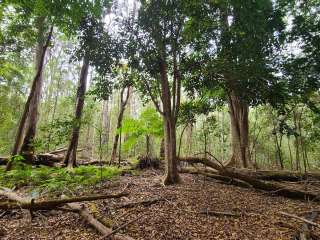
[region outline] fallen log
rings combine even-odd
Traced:
[[[294,171],[290,171],[280,170],[282,171],[276,170],[260,170],[240,169],[234,169],[234,168],[231,170],[244,174],[249,175],[256,178],[261,180],[265,180],[270,181],[268,180],[275,181],[287,181],[296,182],[305,180],[314,179],[320,180],[320,173],[316,172],[311,172],[303,173]]]
[[[112,229],[108,228],[92,216],[89,211],[85,206],[81,206],[80,204],[76,203],[68,203],[67,206],[71,209],[79,214],[84,221],[94,228],[100,233],[103,235],[107,235],[112,233]],[[116,234],[111,238],[114,240],[134,240],[134,239],[128,236],[120,234]],[[69,199],[65,197],[64,197],[61,199]]]
[[[39,154],[35,155],[36,159],[39,163],[39,164],[43,164],[41,163],[45,161],[57,162],[61,162],[61,161],[63,158],[64,157],[59,155],[47,153],[42,153],[44,154]]]
[[[76,165],[83,166],[98,165],[99,167],[100,163],[102,165],[108,165],[109,163],[110,162],[95,160],[90,161],[80,162]]]
[[[69,149],[65,148],[60,148],[62,149],[58,149],[48,152],[50,154],[60,154],[67,151]],[[77,149],[77,152],[79,152],[83,151],[83,149]]]
[[[180,161],[196,164],[194,163],[200,163],[207,166],[212,168],[218,171],[219,175],[220,175],[243,181],[249,184],[254,188],[270,192],[277,195],[295,199],[318,201],[320,200],[318,195],[312,192],[303,191],[296,189],[289,188],[283,185],[278,183],[268,182],[254,178],[255,177],[248,176],[237,171],[233,171],[218,164],[207,158],[188,157],[186,158],[179,158]]]
[[[201,163],[219,171],[222,169],[225,169],[229,171],[236,172],[254,177],[257,179],[263,180],[286,181],[297,181],[306,180],[311,178],[320,180],[320,172],[311,172],[303,173],[294,171],[276,170],[261,170],[241,169],[222,166],[220,162],[215,162],[210,159],[197,157],[189,157],[181,158],[180,156],[179,160],[181,161],[191,163],[189,164]]]
[[[10,201],[6,201],[0,202],[0,209],[9,210],[18,209],[41,210],[51,210],[53,209],[61,206],[68,203],[98,200],[112,198],[119,198],[124,196],[128,196],[128,193],[124,192],[115,194],[99,195],[84,196],[71,198],[58,199],[54,200],[50,200],[44,201],[46,200],[34,201],[33,199],[27,198],[22,198],[13,192],[4,191],[0,191],[0,195],[6,196]],[[16,202],[11,202],[14,201]]]
[[[8,161],[9,157],[0,157],[0,165],[6,165]]]
[[[34,155],[31,162],[27,161],[22,161],[25,163],[35,165],[43,165],[51,167],[58,167],[60,162],[63,160],[63,156],[55,155],[56,154],[43,153],[45,154],[40,154]],[[0,165],[6,165],[8,162],[10,158],[11,157],[1,157],[0,160]]]
[[[180,171],[182,173],[187,173],[191,174],[202,175],[210,178],[215,179],[224,183],[228,185],[233,185],[245,188],[252,188],[252,186],[246,182],[236,179],[225,176],[219,175],[217,171],[213,171],[209,169],[205,169],[187,168],[181,168]]]
[[[191,164],[198,164],[200,163],[218,171],[220,171],[225,168],[219,164],[207,158],[195,157],[180,157],[177,159],[181,162],[185,162]]]

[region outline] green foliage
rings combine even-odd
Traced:
[[[89,16],[95,17],[99,18],[102,14],[106,6],[107,8],[109,4],[109,0],[87,1],[77,0],[69,1],[53,0],[55,1],[37,0],[31,0],[27,1],[19,0],[4,0],[4,5],[13,8],[21,19],[30,24],[29,28],[24,30],[28,30],[32,29],[32,24],[34,19],[40,17],[44,17],[48,25],[54,25],[58,27],[63,32],[70,35],[75,33],[84,17]]]
[[[192,93],[197,92],[205,96],[210,96],[214,100],[220,99],[227,100],[227,96],[232,92],[238,96],[245,102],[251,105],[256,105],[267,102],[272,102],[276,97],[279,102],[281,99],[281,85],[279,85],[275,74],[277,70],[275,66],[274,56],[281,40],[283,25],[280,12],[274,7],[271,0],[251,1],[242,1],[234,0],[230,1],[213,1],[209,3],[205,1],[199,1],[196,5],[197,9],[188,8],[190,17],[187,24],[186,33],[190,40],[190,44],[193,50],[184,64],[184,69],[189,73],[185,83],[187,90]]]
[[[47,167],[43,166],[34,168],[34,167],[21,163],[18,168],[14,168],[14,170],[7,172],[5,172],[4,168],[0,168],[0,185],[12,188],[12,187],[17,186],[28,186],[41,192],[43,191],[48,192],[60,191],[67,190],[74,190],[79,189],[85,186],[91,186],[100,182],[101,181],[109,180],[114,177],[120,174],[123,169],[115,167],[104,167],[100,168],[95,166],[81,166],[75,169],[71,172],[64,168],[57,168]]]
[[[188,124],[192,124],[196,122],[196,117],[202,114],[206,115],[213,111],[214,109],[213,105],[205,98],[201,98],[185,102],[181,104],[178,117],[178,124],[181,125]]]
[[[136,144],[139,139],[147,135],[156,137],[161,138],[163,135],[163,124],[162,120],[159,115],[154,108],[148,107],[142,112],[138,119],[126,118],[123,122],[121,129],[121,134],[127,134],[127,138],[124,144],[124,149],[128,150]]]
[[[40,145],[39,148],[43,150],[46,146],[47,149],[52,149],[60,146],[64,144],[68,141],[69,137],[66,133],[70,132],[73,126],[73,122],[72,122],[71,118],[69,119],[55,119],[54,121],[43,126],[41,126],[40,131],[46,133],[46,136],[40,139],[38,137],[37,139]]]

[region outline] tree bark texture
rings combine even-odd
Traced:
[[[21,152],[21,144],[23,143],[25,147],[29,146],[30,136],[32,137],[32,134],[35,133],[35,125],[34,128],[30,126],[32,118],[33,117],[29,118],[31,107],[33,110],[32,116],[37,112],[37,107],[35,108],[31,105],[36,103],[34,99],[39,100],[41,90],[42,80],[42,71],[43,73],[45,55],[51,41],[53,31],[53,27],[51,27],[45,44],[43,46],[38,65],[37,66],[37,72],[33,80],[31,89],[27,100],[24,109],[18,128],[14,146],[12,152],[12,156],[14,156]],[[12,161],[9,161],[7,165],[6,170],[11,170],[12,165]],[[28,128],[26,138],[24,137],[26,128],[27,126]],[[38,118],[33,118],[35,121]],[[29,122],[28,126],[25,125]],[[38,95],[38,97],[34,96]],[[32,121],[35,123],[37,122]]]
[[[84,105],[86,88],[87,83],[87,79],[89,67],[89,60],[86,58],[84,58],[79,80],[77,92],[76,102],[76,106],[74,124],[72,131],[72,133],[69,145],[65,158],[64,163],[70,168],[72,168],[76,166],[76,160],[77,150],[79,138],[81,123],[82,114]]]
[[[167,66],[164,60],[161,65],[161,85],[162,97],[161,97],[163,105],[163,116],[165,147],[165,153],[166,165],[165,169],[166,173],[164,181],[164,185],[168,185],[176,183],[180,181],[177,167],[176,150],[176,116],[175,109],[176,105],[171,103],[171,97],[168,79]],[[173,95],[173,102],[177,101]],[[176,83],[172,84],[175,85]]]
[[[40,17],[37,22],[38,33],[38,37],[36,49],[35,62],[35,69],[37,73],[39,70],[39,78],[36,85],[34,93],[29,106],[28,116],[25,125],[25,135],[22,146],[21,150],[22,154],[26,156],[30,156],[31,160],[34,152],[34,148],[33,143],[35,138],[38,119],[38,109],[41,97],[41,93],[43,82],[43,68],[41,60],[43,49],[43,45],[45,44],[44,39],[44,31],[45,33],[44,25],[45,17]]]
[[[232,154],[231,159],[227,166],[231,166],[242,167],[246,168],[250,166],[249,151],[249,119],[248,121],[249,108],[247,104],[243,102],[240,98],[233,93],[229,94],[229,109],[231,124],[231,132]]]
[[[8,210],[17,209],[41,210],[51,210],[56,208],[65,204],[77,202],[92,201],[104,199],[116,198],[120,198],[128,195],[128,193],[124,192],[114,194],[98,195],[94,195],[74,197],[68,198],[49,200],[33,200],[35,199],[21,197],[14,192],[13,192],[8,189],[3,189],[3,187],[0,191],[0,195],[7,197],[10,201],[4,201],[0,203],[0,209]]]

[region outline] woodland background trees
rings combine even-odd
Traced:
[[[36,153],[69,147],[66,164],[76,166],[77,145],[84,150],[80,158],[97,159],[118,163],[117,158],[124,161],[142,155],[159,156],[162,138],[165,144],[166,184],[178,182],[178,165],[177,156],[201,155],[205,157],[209,153],[230,166],[270,169],[287,169],[305,171],[319,168],[319,71],[320,67],[319,44],[319,2],[315,0],[309,1],[272,0],[252,1],[153,1],[115,1],[111,3],[104,1],[87,2],[77,1],[56,4],[45,1],[4,1],[0,9],[0,154],[32,156]],[[48,38],[52,28],[52,38]]]

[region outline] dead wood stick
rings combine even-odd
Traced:
[[[112,229],[108,228],[99,221],[92,216],[89,211],[85,206],[81,206],[80,204],[76,203],[68,203],[67,206],[78,213],[84,221],[88,223],[89,225],[95,229],[100,233],[104,235],[106,235],[112,233]],[[134,240],[134,239],[128,236],[118,234],[113,237],[114,240]]]
[[[158,202],[162,201],[166,201],[167,199],[159,197],[160,198],[155,198],[144,200],[132,202],[125,203],[119,206],[118,208],[131,208],[137,206],[135,205],[140,205],[149,206]]]
[[[1,195],[5,196],[11,200],[15,201],[17,202],[4,201],[6,202],[0,202],[0,209],[10,210],[14,209],[18,209],[41,210],[50,210],[68,203],[98,200],[112,198],[118,198],[129,195],[125,192],[118,193],[116,194],[98,195],[85,196],[70,198],[60,199],[44,201],[43,200],[39,201],[32,201],[32,199],[28,198],[22,198],[13,192],[4,191],[0,191],[0,195]]]
[[[139,217],[135,218],[132,220],[128,222],[121,225],[117,228],[108,234],[105,235],[100,238],[99,240],[103,240],[108,238],[120,231],[122,229],[126,227],[132,223],[138,221],[136,220],[141,219],[142,216],[137,216]]]
[[[314,222],[304,218],[300,217],[296,215],[291,214],[284,212],[280,212],[281,215],[293,218],[306,223],[310,225],[314,226],[318,228],[320,228],[320,225]]]
[[[297,239],[303,240],[307,240],[310,239],[311,235],[312,235],[311,230],[309,227],[309,224],[303,222],[301,226],[297,232]],[[310,221],[314,221],[317,217],[318,216],[318,212],[316,211],[312,211],[310,214],[309,212],[305,218]]]

